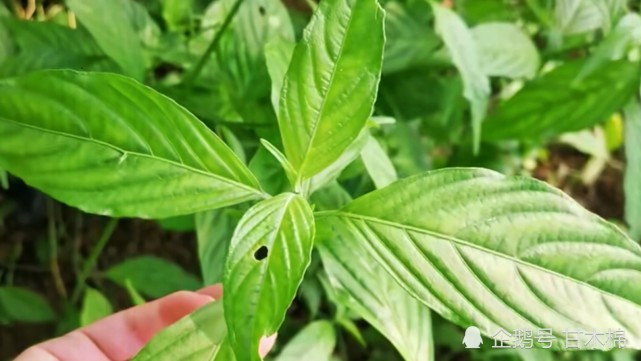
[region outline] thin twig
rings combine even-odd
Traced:
[[[183,80],[183,83],[191,87],[198,77],[211,56],[217,48],[221,40],[223,35],[231,23],[231,22],[238,10],[243,0],[236,0],[236,1],[228,14],[227,14],[219,31],[215,33],[214,37],[205,52],[199,60],[195,67],[187,74]]]
[[[99,239],[92,249],[88,257],[85,261],[81,272],[79,276],[71,298],[72,305],[79,301],[79,299],[85,287],[85,283],[93,269],[101,253],[104,249],[107,243],[111,237],[118,223],[118,218],[111,218],[103,230]]]
[[[55,207],[53,200],[49,199],[47,201],[48,225],[49,256],[49,264],[51,272],[57,292],[65,299],[68,297],[67,292],[62,278],[58,261],[58,239],[56,226]]]

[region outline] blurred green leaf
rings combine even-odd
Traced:
[[[226,337],[227,331],[224,319],[222,302],[212,302],[180,320],[171,326],[158,333],[131,361],[234,361],[235,359]]]
[[[481,125],[486,113],[491,89],[489,80],[484,71],[482,60],[474,35],[460,17],[453,11],[439,4],[432,3],[435,17],[435,27],[437,32],[442,38],[453,60],[463,79],[464,87],[464,95],[471,105],[473,135],[475,152],[479,148],[481,133]]]
[[[386,152],[376,138],[372,136],[370,136],[361,153],[361,157],[366,169],[374,183],[377,189],[383,188],[398,179],[395,168]]]
[[[163,229],[171,231],[180,232],[185,232],[195,230],[195,226],[194,215],[186,215],[178,216],[156,220]]]
[[[513,78],[533,78],[536,74],[540,65],[540,60],[538,51],[532,41],[523,30],[514,24],[510,23],[496,23],[484,23],[473,28],[472,32],[477,44],[478,49],[483,70],[486,75]]]
[[[16,322],[39,323],[53,321],[56,317],[51,307],[43,297],[29,290],[23,288],[7,286],[0,286],[0,319],[3,319]]]
[[[641,105],[637,99],[633,99],[628,103],[624,109],[625,125],[625,151],[626,165],[624,179],[625,205],[625,219],[630,227],[630,233],[633,239],[641,241],[641,141]]]
[[[160,0],[162,11],[162,16],[170,31],[183,31],[188,29],[191,24],[193,9],[194,5],[192,0]]]
[[[606,0],[592,0],[590,1],[578,0],[555,1],[556,6],[554,11],[555,25],[562,34],[567,35],[582,33],[599,29],[609,22],[609,14],[602,12],[597,3]]]
[[[634,13],[630,13],[623,17],[618,23],[615,29],[607,35],[603,41],[598,44],[593,54],[589,57],[580,73],[578,77],[579,81],[603,65],[612,60],[619,60],[625,58],[629,51],[636,47],[641,46],[641,15]]]
[[[66,4],[74,11],[79,21],[90,33],[104,52],[114,60],[120,67],[123,73],[138,80],[143,80],[145,75],[145,62],[140,41],[131,23],[126,10],[126,0],[67,0]]]
[[[112,314],[113,313],[113,309],[108,299],[101,293],[98,290],[88,287],[85,292],[80,315],[80,325],[85,326]]]
[[[440,39],[436,35],[430,26],[431,12],[426,3],[418,3],[422,6],[409,8],[406,4],[395,1],[390,1],[385,4],[386,17],[385,18],[385,31],[386,39],[383,66],[383,73],[389,73],[399,71],[415,65],[423,64],[427,63],[440,43]]]
[[[124,287],[127,280],[129,280],[134,288],[138,291],[150,297],[155,298],[161,297],[173,292],[184,290],[195,290],[203,286],[202,282],[192,275],[183,270],[181,267],[169,261],[153,256],[140,256],[128,259],[110,268],[105,272],[105,276],[109,279]]]
[[[276,359],[276,361],[298,361],[302,360],[309,361],[329,361],[333,353],[336,342],[336,335],[333,324],[329,321],[321,320],[309,324],[304,328],[291,340],[290,340]]]
[[[0,32],[4,29],[16,45],[15,54],[4,61],[0,67],[0,77],[12,76],[38,70],[68,68],[90,70],[113,71],[117,70],[117,66],[109,59],[99,47],[88,32],[82,28],[74,30],[54,23],[26,21],[8,18],[0,19]],[[0,53],[0,62],[2,57]]]
[[[223,209],[197,213],[195,217],[196,221],[196,232],[198,244],[198,255],[205,285],[210,285],[221,282],[223,278],[224,266],[232,236],[235,228],[242,215],[242,213],[234,209]]]
[[[587,128],[604,121],[625,104],[639,87],[639,80],[641,76],[641,67],[637,64],[626,61],[619,61],[606,63],[596,71],[576,83],[575,79],[584,67],[585,61],[574,61],[560,66],[548,73],[528,83],[514,96],[499,106],[496,112],[485,121],[483,136],[485,140],[517,139],[537,142],[567,132]]]

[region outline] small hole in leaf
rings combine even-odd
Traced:
[[[257,261],[261,261],[267,258],[269,251],[267,247],[266,246],[262,246],[254,253],[254,257]]]
[[[263,6],[259,6],[259,11],[260,15],[265,15],[266,13],[266,11],[264,7]]]

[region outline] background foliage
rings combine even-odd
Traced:
[[[348,52],[366,65],[315,61],[315,55],[293,47],[298,41],[321,42],[339,26],[331,22],[349,8],[331,7],[329,1],[229,0],[116,0],[0,1],[0,114],[15,113],[21,120],[82,136],[96,134],[92,143],[78,141],[62,150],[73,163],[100,170],[113,162],[137,172],[99,173],[91,180],[98,191],[85,190],[80,178],[55,176],[58,164],[42,162],[50,168],[32,169],[26,160],[53,150],[52,135],[23,130],[31,144],[0,139],[0,151],[11,156],[19,176],[36,180],[43,171],[53,175],[30,185],[51,189],[78,181],[74,191],[49,191],[50,196],[68,199],[86,212],[108,215],[125,214],[136,208],[141,193],[147,195],[148,221],[91,216],[62,205],[24,185],[19,179],[0,171],[0,358],[9,358],[28,345],[133,305],[182,289],[194,289],[223,280],[225,256],[266,230],[249,228],[246,236],[232,236],[244,212],[259,212],[245,204],[223,209],[201,211],[263,197],[288,190],[291,176],[271,153],[282,148],[294,168],[312,179],[304,186],[313,191],[330,182],[311,197],[317,211],[339,208],[356,197],[424,171],[457,166],[483,166],[510,175],[532,175],[562,189],[592,211],[620,225],[636,241],[641,240],[641,109],[639,102],[641,27],[638,1],[610,0],[389,0],[379,2],[385,11],[385,45],[358,43],[365,36],[377,37],[372,23],[356,23],[344,41]],[[297,360],[312,353],[317,361],[426,359],[434,351],[436,360],[634,360],[634,351],[564,353],[541,350],[464,350],[462,330],[407,297],[395,298],[403,290],[352,242],[326,242],[319,252],[301,256],[311,262],[271,357],[275,360]],[[367,90],[377,82],[361,74],[383,72],[375,96],[374,117],[366,125],[372,135],[350,139],[348,128],[360,130],[364,124],[339,124],[346,112],[359,119],[370,110],[356,105],[374,100],[356,96],[343,107],[340,93],[328,91],[294,98],[335,66],[345,69],[349,83]],[[286,209],[280,221],[306,222],[312,213],[296,196],[285,194],[265,202],[263,211]],[[175,208],[161,192],[169,177],[180,178],[182,207],[194,215],[172,217]],[[305,101],[320,107],[326,126],[338,130],[330,140],[314,138],[314,119],[301,108]],[[58,122],[58,114],[68,112],[85,119],[130,117],[137,126],[86,121],[80,126]],[[45,79],[37,72],[48,68],[123,74],[88,77],[77,87],[74,73],[62,72]],[[368,276],[353,280],[340,255],[362,253],[352,266]],[[306,246],[311,228],[274,239],[286,246],[288,237]],[[116,90],[132,86],[139,81],[157,92],[133,92],[122,98]],[[192,316],[195,326],[223,311],[214,307]],[[54,87],[61,106],[49,106],[39,92]],[[331,16],[303,31],[317,7]],[[361,202],[350,205],[351,211],[376,216],[375,208]],[[182,143],[176,133],[203,140],[217,151],[210,152],[198,142]],[[353,10],[355,14],[378,14],[378,10],[362,1]],[[265,313],[257,322],[266,328],[284,315]],[[229,169],[207,161],[218,156],[233,160]],[[360,287],[363,298],[355,301],[344,289]],[[116,199],[121,203],[107,212],[99,205]],[[302,119],[310,128],[302,131],[291,123]],[[550,207],[549,203],[524,200],[536,208]],[[451,194],[452,199],[475,190],[465,188]],[[320,225],[345,226],[329,217]],[[156,344],[139,357],[153,358]],[[25,91],[18,95],[5,89],[16,85]],[[381,317],[379,309],[393,310],[389,317]],[[82,94],[91,104],[73,101]],[[227,291],[239,294],[252,291],[240,288]],[[384,54],[383,63],[374,55],[378,49]],[[12,104],[25,102],[17,114]],[[329,152],[318,145],[329,140]],[[209,136],[208,127],[221,138]]]

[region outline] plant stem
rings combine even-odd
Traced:
[[[86,281],[94,267],[100,255],[114,231],[118,223],[118,218],[111,218],[105,227],[98,241],[92,249],[88,257],[85,261],[82,269],[79,275],[76,286],[73,292],[71,299],[72,304],[75,304],[79,299],[81,294],[84,289]]]
[[[63,281],[61,275],[60,268],[58,262],[58,252],[57,235],[55,211],[55,205],[50,198],[47,202],[48,224],[49,258],[50,264],[49,264],[51,273],[54,281],[54,284],[59,294],[66,299],[68,295]]]
[[[223,35],[227,29],[242,3],[242,0],[236,0],[229,12],[226,16],[218,32],[215,33],[214,37],[206,50],[195,66],[184,78],[183,83],[191,87],[198,77],[211,56],[217,48],[221,40]]]

